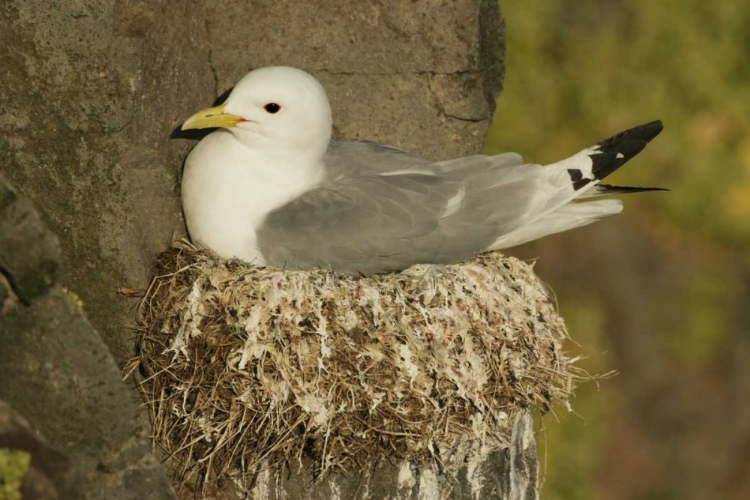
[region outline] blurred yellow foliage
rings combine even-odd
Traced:
[[[597,391],[595,381],[586,386],[595,390],[578,390],[572,404],[572,413],[557,407],[553,416],[542,419],[539,441],[542,480],[547,486],[543,498],[595,498],[595,484],[590,480],[592,471],[596,471],[601,458],[601,451],[595,444],[605,438],[609,416],[613,408],[613,393],[605,391]],[[572,355],[584,357],[577,365],[594,375],[606,372],[608,359],[606,341],[600,334],[605,322],[604,311],[601,305],[584,297],[571,297],[569,302],[579,304],[579,307],[562,307],[561,313],[568,323],[577,325],[575,335],[576,343],[566,346]],[[588,352],[596,352],[599,356],[585,357]]]
[[[740,220],[748,221],[750,218],[750,180],[730,188],[724,197],[724,212],[728,217]]]
[[[0,448],[0,500],[21,500],[20,488],[24,477],[31,463],[31,458],[30,454],[24,451],[5,448]]]

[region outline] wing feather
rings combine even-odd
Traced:
[[[545,180],[534,178],[531,170],[519,175],[522,159],[514,153],[494,157],[476,156],[441,162],[430,162],[396,149],[362,141],[334,141],[325,160],[329,175],[322,185],[268,215],[258,232],[259,245],[269,265],[293,268],[328,267],[341,272],[367,274],[402,269],[416,263],[443,263],[464,260],[481,251],[495,240],[499,230],[512,230],[544,201],[537,193],[545,192]],[[450,202],[460,194],[462,198],[458,206],[451,206],[450,214],[445,216]],[[504,183],[499,180],[507,176],[512,182]]]

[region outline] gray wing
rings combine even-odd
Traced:
[[[529,169],[542,167],[523,164],[519,155],[509,154],[491,157],[476,156],[443,162],[431,162],[396,149],[362,141],[333,141],[325,159],[328,175],[322,185],[269,214],[258,232],[258,244],[268,264],[289,269],[327,268],[350,274],[373,274],[404,269],[416,263],[452,263],[467,259],[488,248],[497,236],[518,227],[527,215],[548,199],[544,193],[546,186],[543,176],[530,175]]]

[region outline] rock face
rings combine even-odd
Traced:
[[[16,192],[0,174],[0,233],[2,240],[0,247],[0,269],[9,274],[0,283],[0,312],[10,307],[12,300],[19,300],[27,304],[45,295],[58,280],[59,271],[60,251],[58,240],[46,227],[28,200]],[[7,281],[7,277],[12,277],[12,285]]]
[[[182,160],[193,143],[169,138],[171,133],[189,114],[207,105],[248,70],[265,65],[295,65],[312,73],[324,82],[333,106],[336,134],[387,142],[437,160],[479,151],[503,82],[503,29],[496,0],[457,0],[453,2],[381,0],[366,2],[260,0],[251,4],[228,0],[170,2],[166,0],[58,0],[6,0],[0,7],[0,68],[4,69],[0,95],[0,171],[17,190],[0,188],[0,395],[83,474],[86,498],[169,498],[162,471],[147,451],[126,387],[120,383],[117,366],[132,356],[133,303],[116,295],[118,288],[144,286],[152,259],[182,227],[178,188]],[[89,322],[60,283],[79,295]],[[40,220],[24,197],[39,209]]]
[[[390,498],[397,500],[427,500],[449,498],[453,500],[489,499],[494,500],[534,500],[538,498],[538,464],[534,436],[533,421],[528,411],[518,415],[514,423],[510,447],[504,451],[491,453],[474,467],[468,466],[462,469],[456,477],[442,474],[434,468],[403,462],[399,464],[384,464],[368,469],[354,480],[349,478],[335,477],[319,482],[308,473],[294,470],[279,472],[271,469],[259,474],[252,491],[253,497],[274,500],[285,498],[312,500],[325,500],[333,498],[371,500]]]
[[[99,335],[84,316],[80,300],[57,283],[60,254],[57,238],[51,234],[29,202],[0,177],[0,318],[0,399],[10,403],[46,440],[39,437],[5,404],[0,404],[0,449],[28,452],[33,460],[23,488],[32,498],[119,499],[141,498],[166,499],[173,497],[164,469],[150,453],[147,430],[135,420],[135,409],[129,389],[123,384],[117,364]]]
[[[189,145],[168,139],[171,129],[200,102],[213,99],[213,81],[210,69],[201,2],[137,1],[86,2],[71,0],[50,3],[43,0],[11,0],[0,6],[0,65],[3,69],[3,84],[0,89],[0,172],[35,204],[54,233],[60,238],[62,253],[62,283],[82,296],[88,314],[120,361],[132,351],[124,325],[130,324],[130,305],[115,296],[119,287],[142,283],[154,252],[167,244],[180,221],[180,209],[175,186],[182,159]]]
[[[16,498],[40,500],[52,500],[62,498],[74,498],[81,495],[80,486],[80,476],[72,469],[67,459],[54,449],[44,440],[35,434],[28,423],[7,404],[0,400],[0,498]]]

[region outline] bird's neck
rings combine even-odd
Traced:
[[[255,143],[254,147],[242,142],[238,141],[232,149],[235,160],[233,168],[242,171],[234,173],[249,180],[259,189],[267,188],[278,193],[280,198],[293,198],[318,185],[323,179],[325,175],[323,158],[325,150],[308,149],[302,150],[289,147],[275,143],[273,147],[268,144]]]
[[[237,142],[248,150],[248,154],[254,156],[262,154],[278,159],[279,165],[299,165],[303,164],[312,166],[322,164],[322,160],[329,146],[331,135],[330,130],[325,129],[317,134],[307,134],[304,139],[298,136],[282,137],[270,137],[260,134],[252,133],[239,129],[231,129],[230,131]]]

